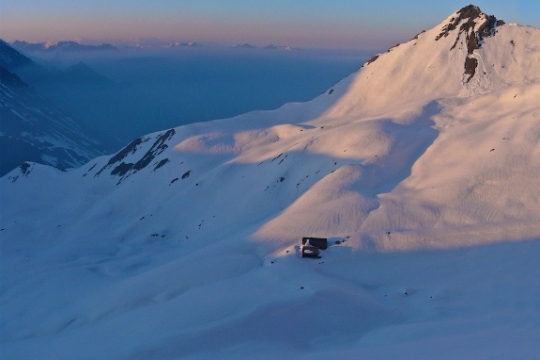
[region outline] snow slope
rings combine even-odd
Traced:
[[[451,15],[438,26],[376,58],[311,102],[287,105],[274,111],[253,112],[235,118],[180,127],[138,138],[115,155],[97,158],[80,168],[66,173],[30,162],[0,179],[1,298],[0,350],[7,358],[62,359],[85,358],[130,359],[292,358],[447,359],[537,359],[540,352],[540,264],[540,214],[538,182],[540,167],[540,29],[500,23],[470,5]],[[298,245],[301,236],[329,236],[330,246],[319,259],[300,259]]]

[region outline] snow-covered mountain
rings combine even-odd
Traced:
[[[101,154],[103,145],[89,136],[76,121],[59,109],[51,105],[13,72],[20,68],[36,66],[33,62],[3,42],[0,42],[0,110],[1,117],[0,128],[0,175],[4,175],[26,161],[31,161],[54,166],[61,170],[80,166],[89,160]]]
[[[138,138],[114,155],[96,158],[80,168],[66,173],[29,162],[0,179],[2,292],[1,351],[10,358],[206,359],[217,358],[246,359],[361,359],[479,359],[508,358],[536,359],[540,351],[540,263],[540,189],[540,29],[501,22],[472,5],[458,10],[437,26],[376,57],[313,101],[286,105],[277,110],[252,112],[235,118],[179,127]],[[319,259],[300,259],[298,246],[302,236],[328,237],[330,246]]]

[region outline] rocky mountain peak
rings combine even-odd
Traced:
[[[457,36],[450,50],[454,49],[460,40],[464,35],[467,46],[468,55],[464,63],[465,72],[468,76],[466,83],[474,76],[478,63],[477,59],[472,56],[475,50],[480,48],[484,39],[496,35],[496,27],[504,24],[504,20],[499,20],[494,16],[483,13],[479,7],[474,5],[467,5],[459,10],[450,17],[448,22],[443,26],[441,32],[436,36],[435,40],[437,41],[452,34],[457,30]]]
[[[441,33],[434,39],[437,41],[443,37],[447,37],[451,33],[459,27],[458,34],[456,41],[456,44],[461,34],[466,33],[468,38],[472,39],[469,48],[469,53],[472,53],[473,50],[479,48],[479,43],[483,38],[495,35],[495,30],[496,26],[504,25],[504,21],[498,19],[494,16],[483,13],[478,6],[469,5],[457,11],[442,28]],[[476,36],[470,36],[474,34]]]

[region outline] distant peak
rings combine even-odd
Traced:
[[[238,44],[231,46],[234,48],[239,48],[250,49],[254,49],[257,47],[248,43],[243,43],[245,44]]]
[[[457,13],[461,15],[463,19],[468,18],[477,18],[482,13],[481,9],[478,6],[470,4],[466,6],[457,11]]]

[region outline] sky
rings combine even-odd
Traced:
[[[0,0],[0,37],[7,41],[22,40],[33,42],[76,40],[83,42],[115,42],[121,40],[136,40],[140,38],[157,38],[167,41],[188,41],[213,42],[231,44],[248,42],[257,45],[275,44],[311,48],[379,49],[406,40],[420,31],[432,28],[456,10],[468,4],[466,1],[400,0],[374,1],[346,0],[115,0]],[[536,0],[479,0],[473,3],[484,11],[506,21],[540,27],[540,2]]]

